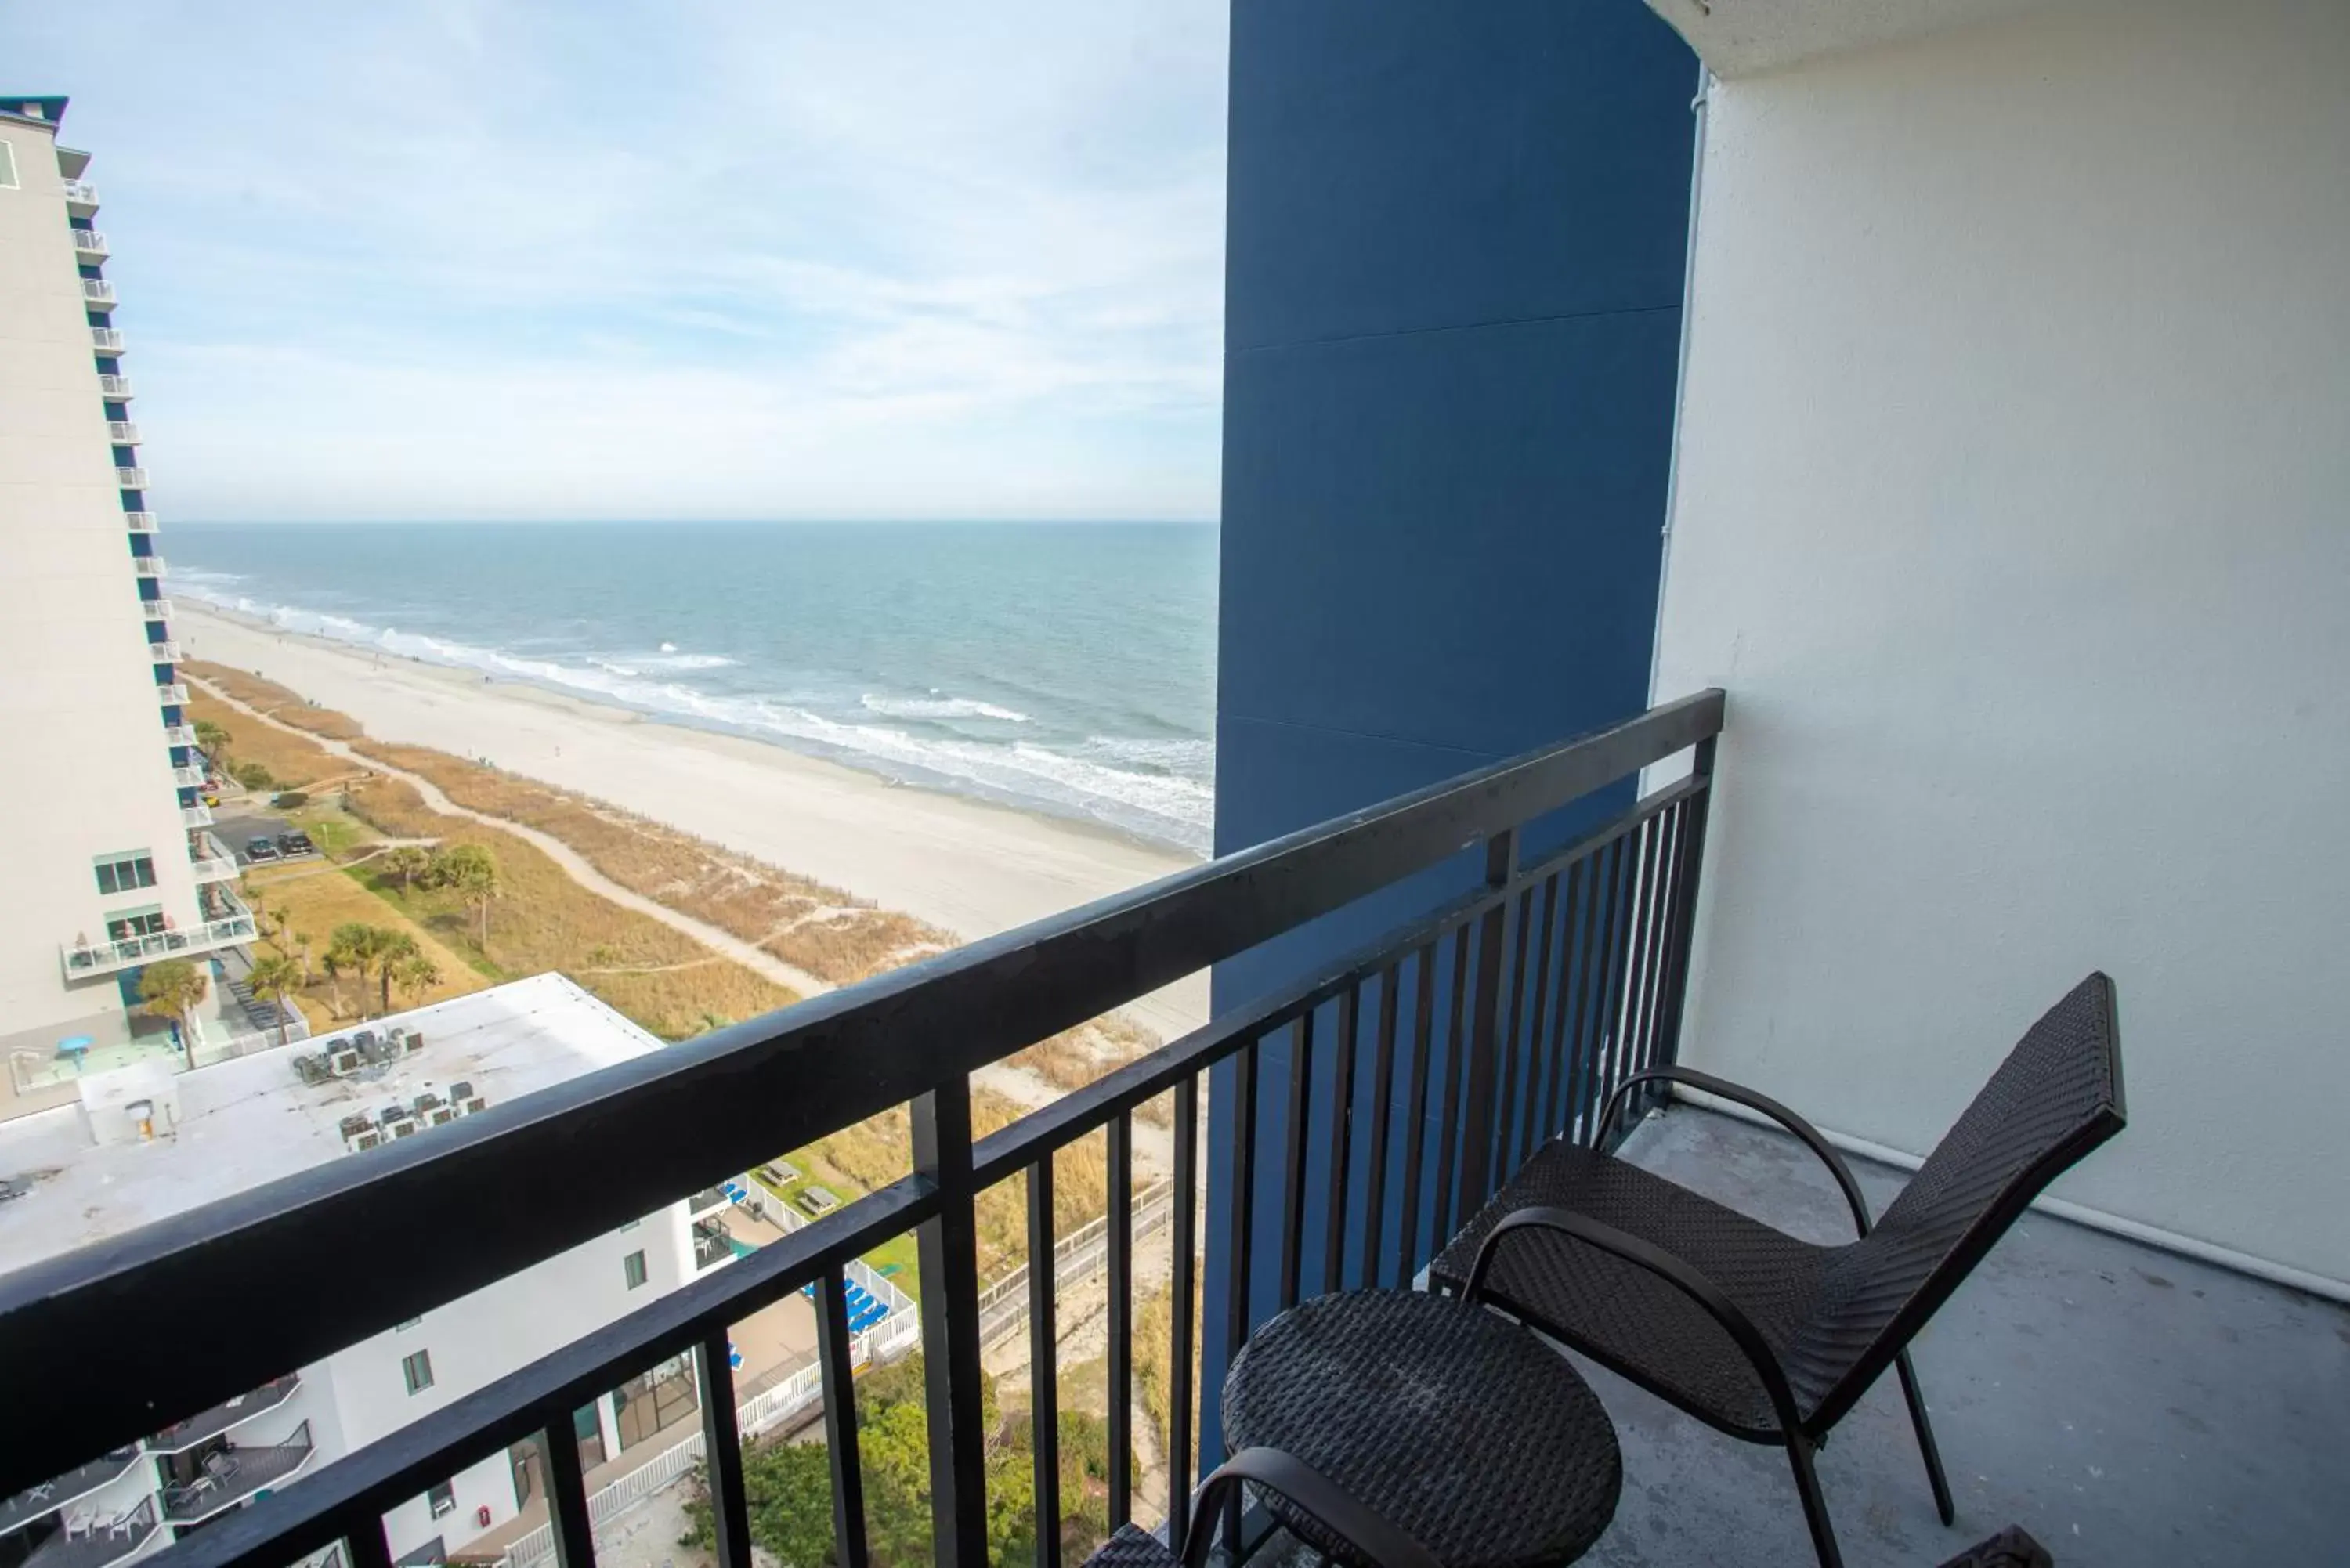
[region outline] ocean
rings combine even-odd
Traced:
[[[357,647],[535,684],[662,719],[764,741],[899,779],[1099,824],[1205,854],[1211,835],[1217,531],[1206,524],[172,524],[166,545],[169,592]]]

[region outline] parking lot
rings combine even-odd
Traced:
[[[286,855],[284,851],[255,857],[251,848],[254,840],[266,838],[275,849],[282,838],[299,830],[283,816],[263,812],[233,812],[223,810],[216,813],[213,831],[219,839],[232,850],[239,865],[274,864],[289,859],[296,860],[316,857],[316,848]]]

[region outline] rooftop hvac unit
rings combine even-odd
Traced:
[[[468,1115],[479,1114],[486,1109],[486,1103],[484,1097],[476,1096],[467,1099],[463,1104],[463,1112]]]
[[[338,1076],[357,1072],[361,1064],[360,1054],[347,1043],[338,1043],[329,1053],[328,1061],[329,1071]]]
[[[390,1125],[390,1131],[393,1138],[403,1138],[413,1134],[419,1130],[418,1126],[413,1120],[403,1120]]]
[[[444,1125],[457,1118],[459,1113],[455,1108],[449,1106],[435,1106],[426,1117],[428,1124],[435,1127]]]

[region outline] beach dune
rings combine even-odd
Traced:
[[[191,657],[255,672],[358,720],[378,739],[434,747],[595,797],[974,940],[1189,868],[1198,857],[1093,826],[909,785],[759,742],[675,725],[517,682],[487,682],[478,674],[337,645],[183,602],[175,607],[173,630]],[[1206,976],[1192,976],[1124,1011],[1170,1038],[1206,1020]]]

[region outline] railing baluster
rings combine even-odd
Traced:
[[[1107,1136],[1108,1220],[1106,1227],[1107,1318],[1107,1433],[1109,1445],[1108,1522],[1113,1530],[1129,1521],[1131,1511],[1132,1467],[1132,1126],[1130,1113],[1121,1112],[1107,1125]]]
[[[1284,1310],[1297,1303],[1301,1283],[1305,1192],[1305,1169],[1309,1126],[1314,1047],[1314,1010],[1307,1010],[1293,1024],[1287,1105],[1283,1198],[1282,1254],[1278,1277],[1278,1309]]]
[[[1570,984],[1575,974],[1575,956],[1577,936],[1582,929],[1579,902],[1586,889],[1586,859],[1576,859],[1565,871],[1560,923],[1557,997],[1547,1054],[1549,1080],[1544,1097],[1540,1131],[1544,1141],[1561,1133],[1571,1102],[1571,1053],[1567,1047],[1573,1014]]]
[[[369,1518],[364,1526],[354,1530],[344,1538],[352,1568],[392,1568],[388,1539],[380,1516]]]
[[[1454,1203],[1454,1178],[1459,1151],[1459,1117],[1465,1040],[1463,1025],[1471,926],[1465,921],[1456,929],[1451,984],[1451,1005],[1445,1056],[1444,1091],[1439,1130],[1434,1250],[1439,1251],[1459,1226]]]
[[[1624,1028],[1625,1048],[1619,1064],[1619,1081],[1638,1069],[1646,1044],[1645,1026],[1655,974],[1656,951],[1662,917],[1661,888],[1667,824],[1660,815],[1645,823],[1636,964],[1638,983],[1637,990],[1627,991]]]
[[[1705,828],[1711,793],[1710,787],[1689,799],[1686,843],[1679,876],[1683,884],[1669,967],[1668,1007],[1658,1054],[1660,1062],[1668,1064],[1677,1061],[1697,906],[1701,885]],[[1716,764],[1716,741],[1709,736],[1695,747],[1692,774],[1710,783]]]
[[[1250,1324],[1250,1292],[1253,1248],[1253,1209],[1257,1123],[1256,1110],[1259,1044],[1253,1040],[1233,1057],[1233,1142],[1231,1168],[1232,1201],[1232,1230],[1233,1250],[1228,1281],[1222,1363],[1227,1367],[1246,1338]]]
[[[1621,1030],[1621,988],[1628,965],[1630,947],[1628,935],[1638,869],[1637,833],[1617,839],[1616,861],[1611,870],[1606,955],[1602,969],[1599,1024],[1593,1083],[1593,1115],[1602,1108],[1615,1081],[1614,1067]]]
[[[1584,956],[1584,975],[1578,981],[1580,1012],[1576,1045],[1575,1134],[1578,1141],[1588,1142],[1592,1132],[1588,1125],[1599,1106],[1600,1043],[1604,1037],[1607,970],[1611,960],[1617,875],[1623,842],[1620,837],[1605,846],[1594,858],[1591,905],[1595,917],[1586,934]]]
[[[1059,1568],[1060,1551],[1057,1430],[1057,1335],[1055,1319],[1055,1263],[1053,1203],[1053,1158],[1048,1155],[1029,1168],[1026,1175],[1032,1442],[1034,1470],[1035,1557],[1037,1568]]]
[[[577,1433],[568,1412],[562,1420],[549,1425],[542,1433],[549,1490],[549,1511],[558,1568],[594,1568],[593,1532]]]
[[[1371,1113],[1365,1191],[1366,1210],[1361,1281],[1365,1287],[1377,1286],[1382,1253],[1385,1225],[1384,1205],[1391,1118],[1399,965],[1390,963],[1383,972],[1372,1077]]]
[[[717,1568],[751,1568],[752,1560],[737,1412],[729,1337],[723,1326],[707,1335],[692,1354],[703,1428],[706,1477],[716,1541]]]
[[[1521,926],[1507,898],[1499,898],[1483,914],[1479,933],[1478,961],[1466,1073],[1466,1119],[1462,1133],[1463,1154],[1458,1180],[1462,1211],[1474,1212],[1492,1192],[1496,1150],[1493,1134],[1499,1058],[1499,1005],[1504,958],[1513,925]],[[1508,829],[1486,840],[1486,886],[1497,889],[1506,887],[1516,870],[1517,830]]]
[[[1405,1125],[1405,1163],[1395,1285],[1399,1289],[1407,1285],[1419,1268],[1419,1216],[1423,1149],[1427,1135],[1426,1119],[1430,1065],[1436,948],[1432,941],[1419,948],[1416,965],[1414,1041],[1410,1086]],[[1376,1285],[1376,1270],[1367,1266],[1364,1284]],[[1384,1025],[1391,1039],[1394,1023],[1391,1009]],[[1390,983],[1399,971],[1390,968]]]
[[[1499,1099],[1493,1127],[1492,1164],[1496,1187],[1514,1166],[1511,1154],[1511,1134],[1515,1116],[1520,1078],[1527,1054],[1522,1050],[1521,1037],[1528,992],[1528,960],[1531,935],[1534,889],[1530,885],[1519,894],[1512,911],[1514,938],[1513,955],[1507,981],[1510,998],[1507,1026],[1501,1035],[1497,1055],[1500,1080]]]
[[[1684,849],[1682,804],[1678,802],[1662,815],[1660,833],[1662,837],[1654,896],[1659,909],[1650,944],[1649,974],[1640,1035],[1640,1053],[1634,1070],[1645,1070],[1654,1064],[1659,1022],[1667,983],[1671,934],[1678,917],[1679,860]],[[1636,1096],[1635,1111],[1644,1111],[1658,1099],[1652,1086]]]
[[[1358,1005],[1362,982],[1358,980],[1339,995],[1334,1046],[1330,1172],[1326,1210],[1326,1249],[1321,1288],[1326,1293],[1344,1289],[1349,1167],[1351,1162]]]
[[[818,1282],[817,1321],[825,1430],[832,1479],[837,1568],[868,1568],[869,1554],[862,1492],[862,1478],[855,1404],[852,1339],[848,1327],[845,1282],[839,1270],[827,1270]]]
[[[1170,1418],[1167,1530],[1170,1549],[1180,1554],[1184,1551],[1188,1520],[1193,1423],[1192,1395],[1195,1223],[1197,1197],[1198,1077],[1185,1076],[1174,1088],[1172,1210],[1171,1218],[1170,1387],[1167,1392]]]
[[[925,1371],[934,1560],[944,1568],[984,1568],[987,1562],[982,1370],[977,1308],[976,1249],[969,1079],[956,1075],[912,1102],[913,1169],[934,1183],[940,1198],[940,1213],[917,1228]]]
[[[1534,971],[1533,1005],[1525,1038],[1527,1064],[1523,1118],[1510,1164],[1512,1171],[1530,1155],[1534,1145],[1538,1120],[1538,1103],[1546,1088],[1543,1046],[1544,1015],[1549,1007],[1554,923],[1560,888],[1560,876],[1555,872],[1543,881],[1544,892]]]

